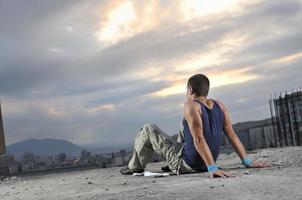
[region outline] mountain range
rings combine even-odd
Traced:
[[[83,149],[79,146],[71,142],[66,140],[54,139],[28,139],[23,141],[9,145],[7,147],[7,152],[16,156],[16,158],[20,158],[26,152],[30,152],[35,154],[36,155],[44,156],[47,155],[53,155],[61,153],[65,153],[69,155],[79,155]]]
[[[7,146],[7,153],[12,154],[18,159],[22,157],[25,152],[30,152],[36,155],[44,156],[47,155],[55,155],[61,153],[65,153],[68,155],[80,155],[81,151],[85,150],[90,152],[94,154],[104,154],[118,151],[121,149],[131,150],[132,144],[118,145],[105,146],[89,145],[78,145],[66,140],[58,139],[52,139],[48,138],[46,139],[27,139],[23,141],[12,144]]]

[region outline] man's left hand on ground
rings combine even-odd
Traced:
[[[245,166],[248,168],[261,168],[272,167],[272,164],[261,161],[256,160],[252,161],[249,165]]]
[[[232,178],[236,176],[232,173],[229,173],[222,170],[217,170],[212,172],[211,171],[211,176],[209,177],[214,178]]]

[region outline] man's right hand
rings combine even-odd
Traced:
[[[261,161],[256,160],[252,161],[249,165],[246,165],[247,168],[261,168],[272,167],[272,164]]]
[[[217,170],[212,172],[211,173],[211,177],[214,178],[228,178],[235,177],[234,175],[226,172],[222,170]]]

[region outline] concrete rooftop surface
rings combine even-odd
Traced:
[[[152,200],[181,199],[206,199],[255,200],[261,199],[266,200],[270,199],[275,200],[287,199],[294,200],[302,200],[302,147],[287,147],[285,148],[276,148],[257,150],[248,154],[250,158],[271,162],[274,166],[270,168],[260,169],[248,169],[240,167],[240,159],[233,153],[229,155],[221,154],[217,163],[221,167],[236,174],[235,178],[222,179],[210,178],[208,173],[191,174],[183,175],[176,175],[158,178],[150,177],[137,177],[120,175],[119,168],[97,169],[82,171],[65,172],[61,173],[7,178],[0,182],[0,199],[3,200],[67,200],[71,199],[88,200],[100,199],[105,200],[132,199],[148,199]],[[159,171],[162,163],[153,163],[148,165],[147,170],[154,172]]]

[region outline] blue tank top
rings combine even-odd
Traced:
[[[212,109],[207,108],[204,104],[197,100],[193,100],[198,103],[199,103],[201,108],[202,114],[201,114],[203,126],[203,134],[211,152],[215,163],[219,154],[222,134],[224,121],[224,115],[218,103],[213,100],[214,104]],[[198,172],[202,172],[207,171],[207,167],[203,160],[195,148],[193,138],[189,129],[187,121],[183,119],[184,143],[183,154],[183,158],[186,163],[193,169]]]

